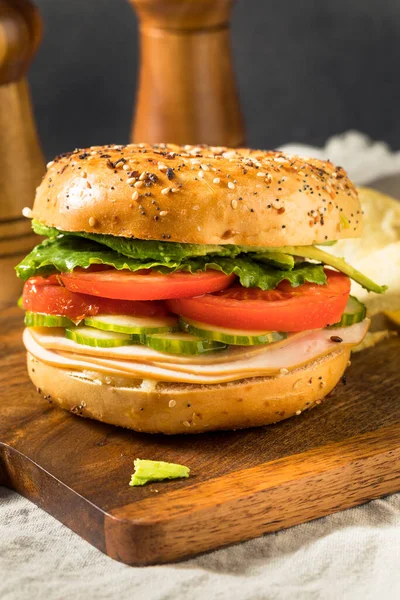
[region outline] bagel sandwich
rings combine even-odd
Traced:
[[[32,221],[33,230],[44,238],[16,268],[17,275],[25,281],[20,305],[25,311],[25,343],[29,376],[42,395],[55,404],[82,416],[148,433],[190,433],[264,425],[285,419],[320,404],[342,378],[352,349],[362,341],[370,325],[364,305],[349,293],[352,279],[371,293],[382,294],[385,289],[324,248],[343,238],[359,237],[362,230],[362,211],[357,191],[344,170],[328,161],[286,155],[282,152],[218,147],[134,144],[102,146],[76,150],[51,160],[37,192],[33,209],[23,211]]]

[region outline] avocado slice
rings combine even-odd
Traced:
[[[167,479],[188,478],[190,473],[190,469],[183,465],[159,461],[137,459],[134,461],[135,471],[131,478],[129,486],[140,486],[152,481],[159,481]]]
[[[286,246],[275,249],[278,252],[303,257],[318,261],[330,266],[331,266],[345,274],[358,283],[364,288],[370,292],[374,292],[379,294],[383,293],[388,289],[387,286],[381,286],[377,284],[347,263],[343,258],[337,257],[314,246]],[[273,251],[273,249],[269,247],[268,251]]]
[[[278,251],[274,252],[269,252],[267,248],[264,252],[254,253],[249,254],[252,260],[263,263],[278,269],[289,271],[293,269],[295,264],[295,261],[293,256],[289,254],[285,254]]]

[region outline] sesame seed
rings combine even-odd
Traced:
[[[232,150],[231,151],[227,151],[223,153],[223,157],[227,159],[230,159],[235,157],[236,155],[236,151]]]
[[[162,217],[167,215],[169,211],[160,211],[159,215],[162,216]]]
[[[285,375],[290,372],[289,371],[287,368],[286,368],[282,368],[280,369],[280,373],[281,375]]]
[[[129,165],[125,164],[123,166],[123,170],[128,171],[130,169]]]
[[[170,188],[168,187],[164,188],[161,191],[162,194],[165,195],[169,193],[170,192]]]
[[[220,183],[220,179],[221,178],[217,177],[213,179],[213,183],[215,184],[219,184]]]
[[[139,181],[144,181],[147,177],[147,172],[145,171],[143,171],[139,177]]]
[[[207,165],[203,163],[203,164],[200,165],[202,170],[207,171],[211,170],[210,169]]]
[[[168,167],[163,163],[159,162],[158,165],[158,169],[161,171],[166,171]]]
[[[135,185],[135,187],[139,188],[143,186],[144,184],[144,182],[142,181],[136,181],[134,185]]]
[[[176,406],[176,401],[174,400],[170,400],[168,405],[171,409],[172,408]]]
[[[184,426],[189,428],[191,425],[188,421],[183,421],[183,424]]]
[[[96,224],[96,219],[94,217],[90,217],[89,220],[89,226],[94,227]]]
[[[220,146],[212,146],[211,145],[210,150],[213,155],[223,154],[221,153],[224,151],[224,147]]]
[[[301,410],[297,410],[295,414],[298,416],[300,415],[302,411]]]
[[[233,209],[236,209],[238,205],[238,203],[236,199],[234,199],[231,201],[231,205]]]
[[[31,208],[27,207],[24,207],[22,211],[22,215],[27,218],[32,218],[32,212]]]
[[[199,171],[198,174],[197,174],[199,178],[204,178],[204,173],[203,171]]]
[[[133,177],[131,177],[127,179],[127,184],[131,184],[135,182],[135,178]]]
[[[235,184],[232,182],[228,182],[228,188],[233,189],[235,189]]]
[[[257,172],[257,177],[266,177],[267,174],[264,172]]]
[[[136,200],[134,201],[138,200],[139,196],[139,194],[137,190],[135,190],[132,195],[132,200]]]
[[[50,168],[52,165],[53,167],[54,161],[51,161],[47,163],[47,168]]]
[[[174,193],[178,192],[179,190],[179,188],[171,188],[171,192]]]

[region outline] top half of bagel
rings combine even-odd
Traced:
[[[131,144],[101,146],[78,150],[59,156],[49,163],[47,171],[37,191],[32,216],[43,223],[63,231],[80,231],[146,239],[201,244],[232,244],[269,247],[293,245],[307,245],[361,235],[361,208],[356,189],[341,167],[335,167],[331,162],[290,156],[278,151],[261,151],[246,149],[229,149],[221,147]]]

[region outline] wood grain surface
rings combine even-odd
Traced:
[[[211,145],[236,147],[244,144],[244,130],[232,62],[230,43],[230,21],[233,0],[134,0],[130,0],[138,15],[140,35],[140,59],[138,88],[132,134],[132,141],[155,143],[172,141],[178,144],[193,144],[206,143]]]
[[[176,560],[329,514],[400,489],[400,383],[399,360],[400,340],[395,338],[353,357],[346,384],[340,384],[325,403],[310,412],[273,426],[237,432],[212,433],[194,436],[158,436],[142,434],[79,418],[53,407],[37,393],[26,375],[25,356],[21,341],[22,312],[14,308],[3,312],[0,318],[1,341],[0,398],[0,483],[18,491],[39,505],[109,556],[129,564],[153,564]],[[139,488],[127,486],[136,457],[177,462],[191,467],[190,479],[156,483]]]
[[[15,301],[20,293],[22,286],[15,276],[14,267],[38,241],[32,233],[30,222],[22,216],[21,212],[24,207],[32,205],[36,188],[44,172],[44,161],[35,125],[28,86],[25,76],[30,63],[40,43],[42,30],[40,16],[31,0],[1,0],[0,5],[0,269],[2,276],[0,288],[0,307]]]

